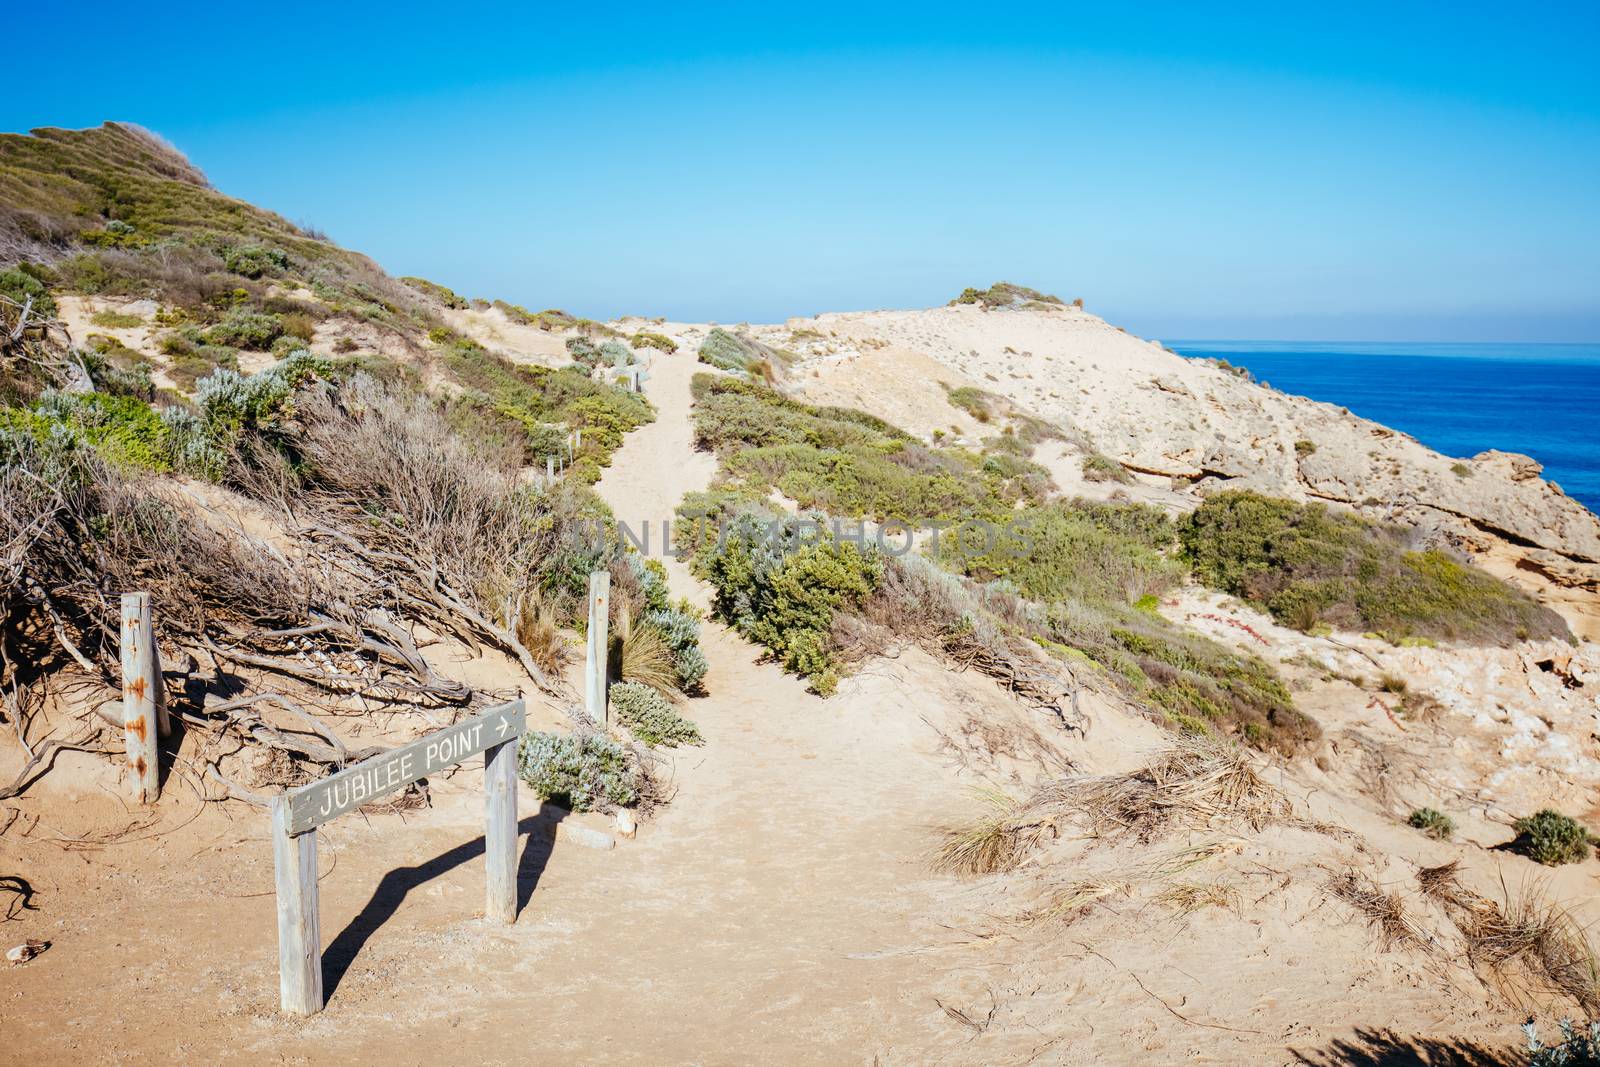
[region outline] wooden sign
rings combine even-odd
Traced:
[[[310,1016],[324,1007],[317,869],[316,826],[480,752],[484,752],[485,798],[486,916],[510,924],[516,913],[517,747],[525,727],[525,703],[518,699],[365,761],[318,782],[276,796],[272,805],[272,835],[274,848],[280,964],[280,1003],[285,1012]]]
[[[521,701],[499,707],[357,764],[320,781],[288,791],[288,834],[297,835],[444,769],[486,748],[519,738],[526,728],[524,710]]]

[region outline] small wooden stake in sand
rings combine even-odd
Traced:
[[[588,589],[588,633],[585,672],[585,708],[592,721],[604,727],[608,725],[607,689],[608,657],[608,618],[609,570],[590,573]]]
[[[145,592],[124,593],[121,598],[121,664],[123,676],[123,718],[126,758],[135,775],[135,796],[140,803],[153,804],[159,797],[159,764],[157,738],[170,733],[170,724],[165,713],[158,654],[154,637],[150,595]]]

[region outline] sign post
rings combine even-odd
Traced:
[[[609,620],[608,600],[610,576],[609,571],[596,571],[589,574],[588,591],[588,618],[585,673],[585,709],[593,722],[604,728],[608,725],[607,682],[609,654],[608,626]]]
[[[165,705],[159,661],[159,651],[155,643],[150,593],[132,592],[121,595],[120,651],[123,680],[123,718],[126,758],[134,773],[136,798],[140,804],[154,804],[159,796],[159,762],[158,737],[169,736],[171,728]]]
[[[364,761],[324,779],[280,794],[272,802],[272,817],[280,959],[280,1001],[284,1012],[308,1016],[323,1009],[323,995],[317,877],[316,827],[476,754],[485,752],[485,843],[488,874],[486,912],[489,918],[510,924],[516,917],[516,750],[526,725],[524,700],[516,700]]]

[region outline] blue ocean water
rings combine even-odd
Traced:
[[[1356,414],[1403,431],[1447,456],[1464,458],[1491,448],[1530,455],[1545,466],[1544,476],[1593,511],[1600,512],[1600,344],[1503,344],[1172,341],[1169,346],[1185,356],[1226,359],[1280,390],[1343,406]]]

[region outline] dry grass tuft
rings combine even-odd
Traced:
[[[1515,893],[1502,883],[1503,905],[1461,886],[1455,862],[1418,871],[1417,878],[1424,894],[1441,902],[1464,937],[1471,959],[1490,968],[1510,992],[1555,992],[1570,998],[1591,1016],[1600,1014],[1600,961],[1584,927],[1565,908],[1549,900],[1547,883],[1532,880]]]
[[[557,676],[568,660],[569,648],[559,631],[554,612],[537,590],[529,590],[520,600],[513,613],[514,631],[518,639],[527,649],[537,665],[550,676]]]
[[[933,866],[937,869],[965,876],[972,876],[1013,870],[1021,863],[1036,842],[1040,827],[1018,822],[1019,802],[1001,789],[991,787],[973,790],[985,809],[982,813],[967,823],[943,831],[941,840],[932,857]]]
[[[1064,780],[1046,785],[1027,803],[1028,813],[1072,811],[1082,816],[1096,836],[1133,836],[1147,841],[1176,827],[1202,828],[1225,822],[1244,822],[1255,830],[1291,814],[1287,798],[1258,775],[1253,761],[1244,749],[1214,740],[1200,737],[1184,739],[1144,768],[1126,774]]]
[[[672,650],[662,632],[653,626],[634,623],[624,615],[621,630],[619,675],[623,681],[644,684],[674,700],[681,696]]]
[[[1327,886],[1328,891],[1363,914],[1378,934],[1386,951],[1397,946],[1420,946],[1426,944],[1426,939],[1406,915],[1404,901],[1397,892],[1382,890],[1368,877],[1353,870],[1347,870],[1332,879]]]
[[[1240,839],[1224,839],[1202,842],[1162,852],[1145,861],[1116,867],[1091,878],[1079,879],[1053,887],[1049,892],[1047,905],[1026,914],[1024,918],[1031,921],[1054,919],[1074,920],[1084,915],[1091,906],[1114,896],[1130,896],[1152,885],[1162,886],[1153,899],[1171,905],[1184,900],[1195,905],[1180,909],[1186,914],[1206,904],[1193,904],[1203,895],[1202,890],[1220,893],[1230,902],[1232,891],[1220,886],[1179,886],[1169,884],[1169,880],[1238,847]]]
[[[1154,898],[1159,902],[1172,908],[1184,916],[1211,907],[1222,908],[1237,911],[1239,906],[1238,893],[1234,888],[1221,883],[1179,882],[1166,887]]]

